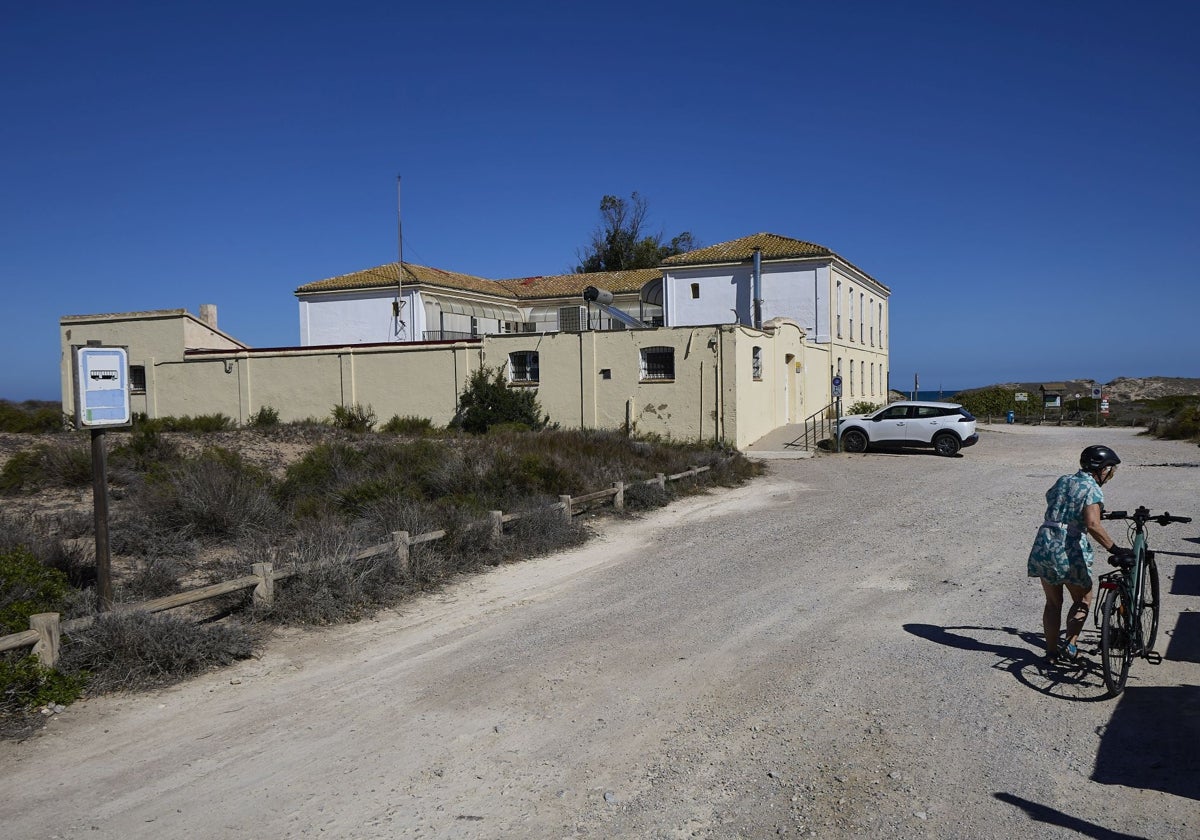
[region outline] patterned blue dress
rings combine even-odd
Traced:
[[[1093,476],[1083,469],[1074,474],[1060,477],[1046,494],[1047,504],[1044,523],[1038,530],[1028,561],[1028,576],[1044,578],[1050,584],[1068,584],[1091,588],[1093,552],[1084,527],[1084,510],[1089,504],[1103,504],[1103,494],[1100,486]]]

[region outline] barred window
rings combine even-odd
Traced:
[[[145,366],[141,365],[131,365],[129,368],[129,380],[131,392],[146,392],[146,377]]]
[[[674,380],[675,374],[674,355],[675,351],[673,347],[658,346],[641,349],[641,379],[646,380]]]
[[[539,360],[537,351],[520,351],[509,354],[509,381],[516,383],[535,383],[539,381]]]
[[[762,348],[755,345],[752,349],[752,375],[754,381],[762,381]]]

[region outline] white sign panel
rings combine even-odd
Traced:
[[[1015,401],[1020,402],[1024,402],[1028,400],[1028,392],[1015,392],[1014,397]]]
[[[121,347],[86,346],[75,348],[76,398],[76,415],[78,423],[83,427],[128,426],[132,421],[129,393],[127,349]]]

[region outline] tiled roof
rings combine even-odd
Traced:
[[[548,298],[582,294],[586,287],[595,286],[615,293],[640,291],[645,284],[662,276],[662,270],[655,268],[600,272],[581,274],[577,273],[549,276],[541,276],[497,281],[500,285],[511,290],[518,299]]]
[[[741,261],[751,259],[755,248],[760,249],[763,259],[780,259],[804,257],[820,257],[835,256],[831,250],[821,245],[768,233],[759,233],[753,235],[676,255],[663,260],[664,265],[687,265]]]
[[[495,281],[475,276],[407,263],[404,263],[404,285],[420,284],[445,288],[477,292],[507,298],[517,297],[509,289]],[[400,264],[394,262],[372,268],[306,284],[296,289],[296,294],[392,287],[397,284]]]
[[[763,260],[772,260],[819,257],[836,258],[877,283],[884,289],[888,288],[859,267],[822,245],[764,232],[676,255],[663,260],[663,265],[667,267],[701,265],[715,263],[742,262],[752,259],[754,249],[759,248]]]

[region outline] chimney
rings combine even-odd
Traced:
[[[200,320],[205,324],[213,329],[217,329],[217,306],[214,304],[200,304]]]

